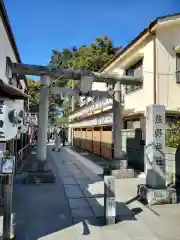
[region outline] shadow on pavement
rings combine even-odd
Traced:
[[[89,235],[91,232],[89,225],[99,227],[104,226],[104,211],[103,202],[104,194],[93,194],[88,191],[89,183],[93,184],[102,181],[102,178],[84,165],[76,165],[77,161],[73,162],[76,167],[87,176],[86,180],[91,173],[95,180],[84,181],[80,178],[78,184],[83,183],[80,187],[82,191],[82,197],[70,197],[68,198],[66,190],[63,183],[63,178],[59,176],[59,172],[55,163],[48,154],[49,166],[53,171],[56,178],[56,182],[52,184],[27,184],[29,185],[22,184],[22,179],[20,174],[15,179],[13,197],[14,225],[17,240],[26,240],[24,239],[36,240],[46,236],[80,223],[84,226],[81,235]],[[143,210],[138,208],[129,210],[125,202],[116,202],[117,212],[118,213],[117,222],[127,220],[136,220],[135,216]],[[74,206],[74,208],[70,207],[70,199],[74,205],[77,198],[81,205],[81,199],[85,200],[88,205],[91,209],[93,214],[84,214],[87,208],[82,205],[80,210]],[[32,170],[32,166],[35,160],[35,155],[31,154],[26,164],[22,170],[22,172],[27,172],[28,170]],[[65,165],[69,164],[67,159],[60,159],[64,156],[60,151],[59,156],[59,161],[62,161]],[[71,192],[73,184],[67,184]],[[74,173],[69,170],[69,175]],[[71,214],[77,213],[75,217]]]

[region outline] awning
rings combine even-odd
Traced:
[[[15,100],[18,99],[27,99],[28,97],[28,95],[24,93],[17,88],[9,84],[4,83],[1,79],[0,82],[0,97],[7,97]]]

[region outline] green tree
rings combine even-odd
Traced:
[[[65,49],[61,52],[54,50],[53,49],[50,64],[54,66],[54,67],[71,68],[77,68],[84,69],[92,71],[99,71],[115,54],[117,49],[113,47],[113,44],[111,39],[110,39],[106,36],[102,37],[97,37],[95,41],[89,45],[83,45],[79,47],[74,46],[70,49]],[[66,85],[68,87],[72,87],[72,80],[66,81],[66,82],[61,79],[59,79],[55,81],[55,85],[58,86],[62,86]],[[70,101],[66,99],[66,100],[63,101],[63,105],[67,110],[67,114],[70,110]],[[75,88],[79,88],[80,81],[75,81]],[[76,104],[77,106],[78,102],[76,99]]]
[[[178,148],[180,145],[180,121],[176,121],[178,122],[171,124],[167,130],[166,131],[166,145],[170,147]]]
[[[29,98],[29,111],[32,113],[38,113],[39,111],[39,105],[40,87],[40,82],[38,81],[33,81],[32,79],[28,79],[28,84],[29,88],[28,92]],[[57,119],[59,115],[58,106],[61,106],[62,102],[61,98],[57,98],[54,96],[50,96],[49,100],[49,120],[53,123]]]
[[[28,84],[29,90],[28,88],[29,102],[29,111],[33,113],[38,113],[39,109],[38,111],[39,101],[39,97],[40,85],[38,81],[34,81],[30,79],[28,79]]]

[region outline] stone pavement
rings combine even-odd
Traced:
[[[70,208],[67,200],[63,185],[54,165],[53,161],[49,161],[49,167],[54,171],[56,178],[56,183],[52,184],[29,185],[25,185],[16,180],[14,185],[13,200],[14,224],[16,235],[17,240],[36,240],[42,237],[67,227],[72,226],[72,220]],[[35,157],[35,154],[32,154],[25,167],[23,170],[26,171],[31,169],[31,166]]]
[[[103,168],[98,164],[94,163],[71,149],[67,147],[63,147],[60,152],[52,152],[52,146],[48,145],[48,155],[49,165],[53,170],[56,176],[56,184],[28,185],[15,185],[15,210],[17,222],[16,230],[19,234],[17,239],[28,239],[32,240],[37,239],[75,239],[108,239],[139,240],[143,239],[150,240],[180,240],[179,220],[180,221],[180,205],[171,205],[157,206],[149,208],[140,203],[136,198],[137,184],[142,183],[144,179],[123,179],[115,181],[116,187],[117,211],[119,223],[113,226],[103,226],[103,221],[104,211],[103,207],[104,187],[102,176]]]

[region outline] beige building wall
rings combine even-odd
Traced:
[[[177,48],[180,44],[180,23],[178,24],[170,25],[170,26],[159,29],[157,31],[156,52],[157,58],[157,101],[160,105],[161,104],[165,105],[166,109],[169,110],[176,110],[180,109],[180,84],[176,83],[176,52],[175,48]]]

